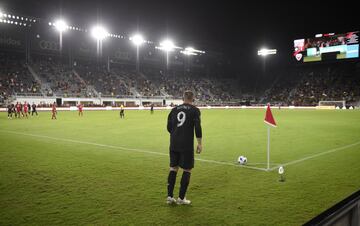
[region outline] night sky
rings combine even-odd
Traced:
[[[97,20],[106,25],[111,32],[130,34],[137,30],[141,31],[148,40],[159,41],[166,36],[170,37],[180,45],[184,46],[191,45],[202,50],[220,50],[227,54],[236,65],[250,71],[251,66],[256,66],[257,50],[262,47],[278,48],[277,62],[282,63],[290,61],[293,39],[300,38],[312,37],[317,33],[326,33],[333,32],[338,33],[356,30],[360,30],[359,10],[354,1],[339,1],[337,5],[334,1],[262,1],[190,1],[120,0],[86,0],[6,0],[0,2],[0,7],[6,11],[53,20],[59,17],[60,13],[67,19],[68,23],[89,27],[95,24]]]

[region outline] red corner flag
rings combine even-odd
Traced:
[[[268,104],[267,107],[266,113],[265,117],[264,122],[271,126],[275,127],[277,126],[275,120],[273,116],[270,108],[270,104]]]

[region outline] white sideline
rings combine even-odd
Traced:
[[[139,149],[129,148],[124,147],[120,146],[116,146],[104,144],[83,141],[64,138],[60,138],[43,135],[30,134],[12,131],[8,131],[0,130],[0,132],[27,136],[34,137],[50,139],[60,141],[82,144],[90,145],[107,148],[120,150],[125,151],[131,151],[143,153],[159,155],[164,156],[168,156],[168,154]],[[203,162],[212,163],[222,165],[229,165],[238,167],[245,168],[262,171],[267,171],[267,169],[250,166],[242,165],[238,165],[234,163],[217,161],[213,160],[209,160],[200,158],[195,158],[195,160]]]
[[[338,151],[350,148],[355,146],[360,145],[360,141],[354,143],[340,147],[332,149],[316,154],[309,156],[296,160],[291,161],[283,164],[279,164],[278,166],[270,168],[270,171],[272,171],[276,169],[280,166],[287,166],[295,164],[311,159],[324,155]]]

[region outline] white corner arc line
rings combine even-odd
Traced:
[[[343,146],[336,148],[331,149],[317,154],[312,155],[299,159],[288,162],[283,164],[279,164],[278,166],[270,168],[270,171],[272,171],[276,169],[281,165],[282,166],[287,166],[295,164],[311,159],[324,155],[338,151],[350,148],[355,146],[360,145],[360,141],[357,142]]]
[[[76,140],[64,138],[60,138],[43,135],[31,134],[24,133],[12,131],[8,131],[0,130],[0,132],[27,136],[33,137],[44,138],[60,141],[62,141],[81,144],[91,145],[101,147],[113,149],[127,151],[132,151],[141,153],[154,154],[154,155],[169,156],[168,154],[157,152],[146,150],[130,148],[120,146],[116,146],[110,145],[91,142]],[[232,163],[228,162],[224,162],[199,158],[194,159],[198,161],[212,163],[220,165],[228,165],[238,167],[245,168],[262,171],[267,171],[267,169],[250,166],[243,165],[239,165]]]

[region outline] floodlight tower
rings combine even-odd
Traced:
[[[184,56],[185,54],[184,65],[184,75],[185,75],[187,70],[189,70],[190,66],[190,60],[191,56],[198,55],[195,51],[195,49],[191,47],[187,47],[182,51],[181,52]]]
[[[109,34],[107,30],[103,27],[99,25],[96,26],[91,29],[91,33],[92,37],[96,39],[97,43],[97,56],[100,57],[102,56],[102,42]]]
[[[130,39],[136,47],[136,69],[138,73],[140,70],[140,64],[139,60],[140,62],[139,55],[139,49],[140,47],[145,41],[142,35],[138,34],[136,34],[131,37],[130,38]]]
[[[273,49],[261,48],[262,49],[258,50],[257,54],[262,57],[263,61],[263,74],[267,73],[266,72],[266,58],[270,55],[276,55],[277,53],[277,49]],[[255,88],[255,94],[256,92],[257,86],[259,77],[257,77]]]
[[[164,51],[165,51],[166,55],[166,72],[168,72],[169,66],[169,52],[173,51],[176,47],[173,42],[173,41],[169,40],[171,39],[167,39],[165,40],[160,43],[160,47],[157,48],[160,49]]]
[[[266,66],[265,63],[266,63],[265,61],[267,56],[270,55],[275,55],[277,54],[277,50],[275,49],[271,49],[263,48],[259,50],[258,51],[258,55],[263,57],[264,61],[264,68],[263,68],[265,72],[266,67],[265,69]]]
[[[59,38],[60,50],[60,54],[62,51],[63,41],[62,36],[63,32],[65,32],[68,28],[68,26],[64,20],[60,19],[58,20],[54,23],[54,25],[55,27],[59,33]]]
[[[190,68],[190,60],[191,56],[196,56],[202,54],[206,53],[205,52],[205,51],[195,49],[192,47],[187,47],[184,50],[180,51],[180,52],[186,56],[187,56],[187,60],[186,58],[187,63],[187,67]],[[186,70],[186,68],[184,64],[184,70]],[[184,63],[185,64],[185,60]]]

